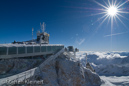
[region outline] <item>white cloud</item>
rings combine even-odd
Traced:
[[[92,58],[92,54],[94,56],[95,55],[99,57],[95,57],[98,59],[96,60],[105,59],[110,59],[121,58],[125,58],[129,55],[121,55],[120,53],[124,53],[123,52],[100,52],[86,51],[82,51],[84,52],[79,52],[78,55],[80,59],[81,58],[82,59],[86,56],[83,54],[87,53],[87,55],[91,55]],[[128,54],[129,52],[124,52],[125,53],[127,53]],[[79,56],[80,55],[82,55],[82,57]]]
[[[111,59],[120,58],[124,58],[128,56],[122,56],[118,53],[111,53],[107,52],[109,53],[105,52],[95,52],[94,54],[98,56],[97,60],[98,59],[104,59],[102,58]]]

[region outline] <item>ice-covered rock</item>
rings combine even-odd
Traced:
[[[56,59],[51,61],[47,64],[44,66],[40,67],[40,73],[35,72],[34,77],[29,80],[43,80],[43,83],[45,83],[41,86],[100,86],[101,84],[101,80],[99,76],[95,73],[92,72],[88,69],[83,67],[81,63],[80,62],[75,60],[71,60],[69,56],[64,54],[61,55],[57,58]]]

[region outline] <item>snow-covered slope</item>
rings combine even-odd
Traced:
[[[129,76],[120,76],[122,77],[111,76],[105,77],[107,76],[101,76],[101,78],[103,81],[102,85],[100,86],[129,86]]]
[[[100,86],[102,82],[99,76],[94,72],[93,72],[86,68],[82,66],[82,64],[75,58],[71,57],[69,53],[65,52],[64,52],[55,59],[51,60],[44,65],[42,65],[42,64],[37,67],[36,68],[40,71],[33,71],[33,75],[29,78],[26,78],[26,76],[30,74],[27,73],[32,73],[29,71],[30,72],[21,73],[20,75],[16,75],[12,78],[15,78],[22,75],[27,74],[25,77],[23,77],[21,78],[26,80],[24,81],[23,79],[22,82],[20,82],[22,86],[31,85],[30,82],[28,85],[28,81],[36,82],[43,81],[43,83],[39,84],[34,83],[34,86]],[[14,65],[12,69],[9,71],[15,71],[15,69],[22,71],[29,67],[23,67],[25,63],[26,63],[30,64],[33,60],[29,63],[29,61],[25,59],[21,59],[23,60],[18,60],[18,62],[14,60]],[[6,83],[11,85],[15,84],[11,81],[10,83]],[[20,61],[23,64],[19,65]],[[16,81],[22,79],[15,79]],[[35,59],[36,63],[37,62],[39,61]],[[3,80],[2,78],[1,80]],[[6,80],[5,78],[4,80]],[[27,80],[27,84],[26,82]],[[9,79],[10,81],[10,78]]]
[[[98,74],[101,75],[116,76],[125,76],[129,75],[129,52],[128,52],[81,52],[77,53],[77,56],[81,61],[84,67],[86,63],[85,57],[86,53],[88,53],[88,62],[90,62],[90,63]]]
[[[63,54],[59,56],[59,57],[54,60],[53,60],[44,66],[40,67],[40,73],[35,72],[34,80],[43,80],[44,82],[43,86],[100,86],[101,84],[101,80],[99,76],[95,73],[91,72],[89,69],[85,68],[81,65],[79,61],[73,60],[69,57],[67,53],[63,53]],[[32,80],[33,80],[33,78],[29,79]]]

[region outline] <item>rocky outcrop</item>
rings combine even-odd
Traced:
[[[65,53],[63,53],[63,54],[59,56],[59,57],[54,60],[53,60],[46,65],[42,67],[40,67],[40,73],[35,72],[34,77],[33,79],[38,80],[43,80],[43,83],[45,83],[41,86],[100,86],[101,84],[101,80],[99,76],[95,73],[92,72],[88,69],[83,67],[80,62],[75,60],[71,60],[69,56]],[[30,81],[32,79],[31,77]]]

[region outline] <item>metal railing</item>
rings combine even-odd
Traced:
[[[17,58],[21,57],[36,56],[36,55],[51,54],[57,52],[63,48],[64,48],[63,44],[62,46],[58,46],[54,45],[56,46],[30,46],[16,47],[0,47],[1,51],[0,49],[0,57],[1,59],[5,59],[17,57]],[[6,50],[3,49],[6,48]]]
[[[0,86],[3,86],[6,85],[4,86],[8,85],[17,84],[21,82],[22,82],[28,78],[32,77],[36,68],[32,68],[34,69],[31,69],[22,73],[14,75],[14,76],[9,77],[2,79],[0,79],[1,83],[0,81]]]

